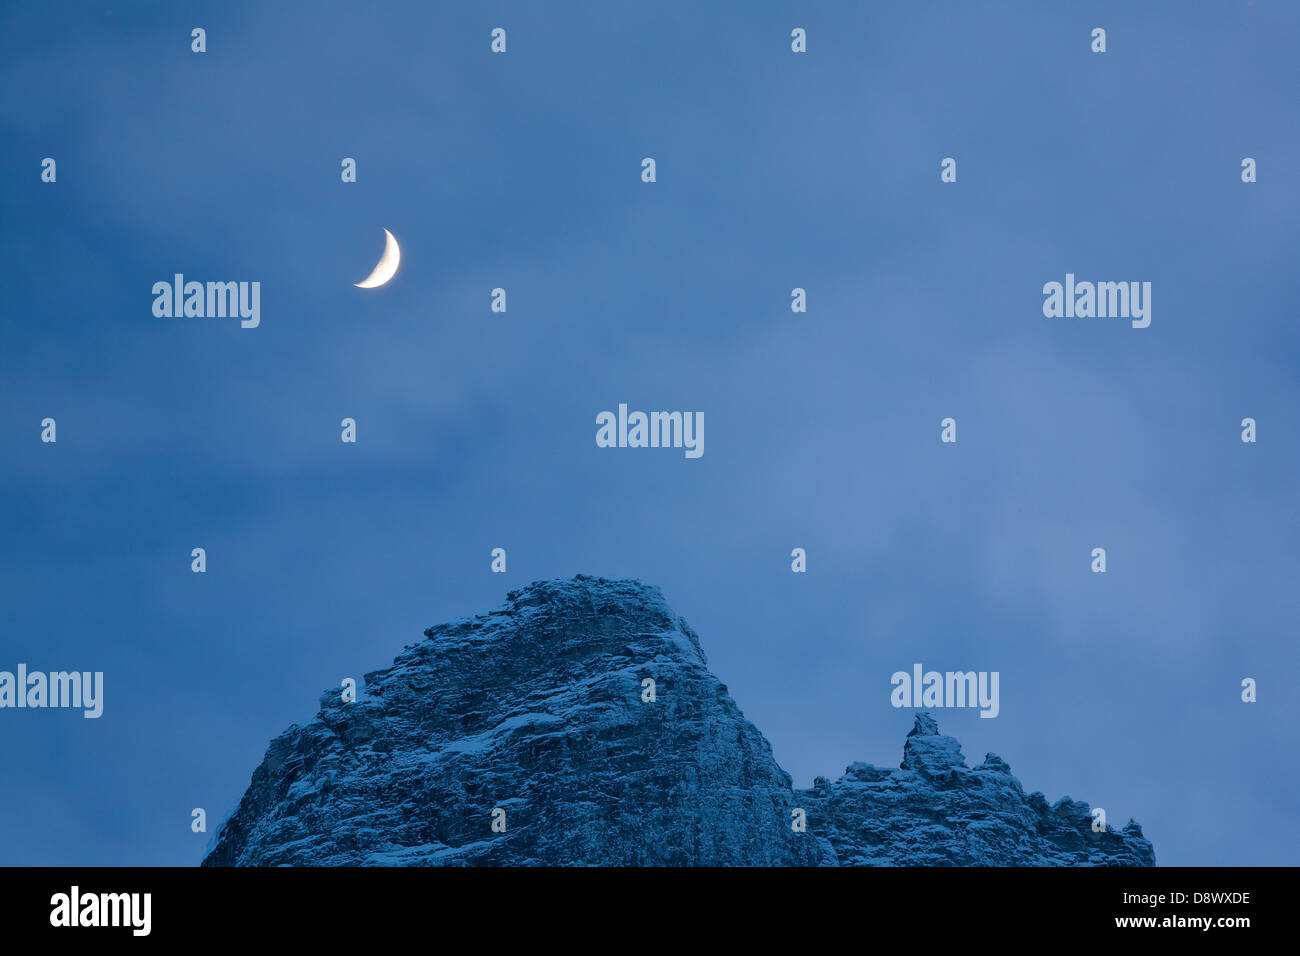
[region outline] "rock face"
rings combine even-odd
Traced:
[[[225,822],[204,865],[711,865],[1066,864],[1153,865],[1152,849],[1134,822],[1120,832],[1091,833],[1087,805],[1063,800],[1050,808],[1040,793],[1026,797],[1005,763],[992,755],[976,770],[965,768],[957,742],[941,735],[928,715],[918,716],[900,771],[854,763],[835,785],[819,777],[811,791],[795,791],[765,740],[707,668],[698,637],[667,605],[658,589],[638,582],[578,576],[570,581],[539,582],[511,594],[501,609],[429,628],[425,640],[405,649],[389,668],[367,674],[355,701],[344,703],[337,689],[322,695],[319,715],[275,738],[235,813]],[[792,810],[807,812],[807,833],[792,832]]]
[[[792,780],[774,761],[769,743],[743,716],[723,685],[709,672],[696,634],[667,605],[658,589],[635,582],[579,577],[569,581],[542,582],[510,594],[504,608],[430,628],[426,640],[403,650],[391,667],[365,676],[365,694],[345,704],[336,690],[323,695],[318,717],[277,737],[204,865],[472,864],[789,865],[817,863],[821,852],[816,842],[791,832]],[[494,809],[504,809],[505,833],[490,829]],[[656,701],[643,703],[645,678],[655,681]]]
[[[797,802],[807,810],[810,833],[815,833],[833,862],[842,865],[1012,866],[1017,865],[1076,866],[1154,866],[1154,850],[1133,820],[1122,829],[1093,832],[1090,805],[1064,797],[1050,807],[1042,793],[1026,794],[1005,761],[990,752],[978,768],[967,768],[957,740],[941,734],[929,713],[920,713],[905,742],[903,762],[898,770],[854,762],[835,784],[818,776],[811,790],[797,791]]]

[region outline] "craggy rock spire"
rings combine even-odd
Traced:
[[[318,715],[273,740],[237,810],[224,824],[204,865],[603,865],[1102,864],[1151,865],[1154,858],[1136,823],[1119,832],[1091,833],[1087,805],[1063,800],[1049,808],[1040,793],[1026,797],[1005,763],[992,754],[974,771],[965,767],[959,747],[925,713],[918,716],[898,771],[856,764],[834,785],[819,777],[812,791],[795,791],[763,736],[744,716],[708,666],[698,637],[651,585],[579,575],[575,579],[539,582],[510,594],[500,609],[429,628],[425,640],[405,649],[390,667],[367,674],[355,701],[343,702],[337,689],[323,694]],[[806,809],[807,832],[794,833],[792,810]]]
[[[907,736],[899,770],[855,762],[835,784],[818,776],[811,790],[796,792],[796,801],[808,811],[809,831],[817,834],[826,852],[840,865],[886,865],[999,866],[1022,865],[1075,866],[1099,865],[1154,866],[1154,852],[1138,824],[1132,821],[1120,831],[1093,832],[1090,805],[1064,797],[1051,806],[1040,792],[1026,795],[1005,761],[990,752],[979,767],[968,768],[956,739],[940,734],[935,719],[923,711]]]

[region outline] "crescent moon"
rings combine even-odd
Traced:
[[[385,229],[386,239],[386,245],[381,258],[369,276],[361,282],[353,285],[359,288],[371,289],[381,286],[388,282],[396,272],[400,261],[400,250],[397,242],[391,232]]]

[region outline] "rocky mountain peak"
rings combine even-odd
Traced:
[[[1088,805],[1062,800],[1049,808],[1041,794],[1025,795],[1005,762],[991,753],[976,769],[967,768],[959,746],[928,713],[918,714],[897,770],[855,762],[837,782],[818,777],[812,790],[794,790],[763,735],[747,721],[720,681],[709,671],[699,637],[669,606],[659,589],[638,581],[580,575],[512,590],[501,608],[431,627],[387,667],[366,674],[354,701],[327,690],[316,718],[273,739],[239,806],[222,827],[204,865],[818,865],[970,863],[1151,865],[1155,859],[1137,824],[1100,834],[1089,831]]]

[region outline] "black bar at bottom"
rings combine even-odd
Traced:
[[[811,943],[842,936],[869,945],[876,931],[902,928],[929,942],[947,939],[992,942],[1023,930],[1050,934],[1042,939],[1132,935],[1145,940],[1203,938],[1226,944],[1261,929],[1279,932],[1296,873],[1294,868],[1016,869],[311,869],[15,868],[0,870],[0,923],[7,945],[23,939],[146,942],[339,944],[350,941],[374,946],[387,931],[422,934],[429,950],[470,945],[476,937],[499,945],[514,934],[533,947],[558,933],[579,936],[607,948],[657,949],[692,925],[733,942],[788,930]]]

